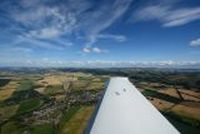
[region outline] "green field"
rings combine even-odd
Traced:
[[[63,95],[65,91],[64,90],[62,85],[49,85],[49,87],[48,85],[44,91],[45,94],[48,95],[54,95],[59,93],[63,93]]]
[[[55,129],[51,126],[53,125],[48,124],[45,124],[41,125],[37,125],[32,128],[31,129],[31,134],[55,134]]]
[[[14,121],[9,121],[11,122],[8,122],[2,126],[1,127],[1,134],[22,134],[23,133],[23,129],[21,125],[20,127],[20,124],[18,122]]]
[[[28,99],[30,100],[26,100],[21,102],[17,112],[17,114],[21,114],[29,112],[35,110],[33,109],[37,109],[42,105],[42,101],[39,99]]]
[[[20,81],[20,85],[17,87],[17,91],[19,91],[30,90],[34,88],[34,84],[33,81],[29,80],[22,80],[24,81]]]

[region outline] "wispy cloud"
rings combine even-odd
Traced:
[[[160,22],[163,27],[171,27],[184,25],[193,21],[200,20],[200,7],[180,7],[178,8],[174,6],[174,3],[163,4],[151,5],[145,7],[141,7],[140,9],[133,13],[133,15],[131,19],[133,19],[133,21],[147,21],[156,20]]]
[[[55,7],[51,8],[47,6],[44,5],[40,6],[39,4],[39,7],[35,7],[34,10],[35,12],[32,10],[24,12],[18,14],[14,14],[15,16],[15,20],[20,22],[25,26],[29,27],[27,33],[26,31],[23,35],[28,38],[35,39],[50,39],[59,37],[65,34],[69,34],[73,31],[76,21],[75,17],[71,14],[73,13],[65,13],[67,14],[61,13],[61,12],[59,7]]]
[[[72,12],[66,12],[62,6],[58,5],[52,6],[49,4],[42,1],[34,0],[27,1],[23,0],[19,1],[14,3],[14,4],[10,1],[2,2],[2,6],[0,6],[0,9],[4,11],[7,20],[12,23],[10,28],[8,25],[6,31],[9,31],[8,34],[12,34],[16,37],[14,37],[15,41],[14,40],[12,44],[8,43],[8,45],[10,45],[13,47],[17,47],[22,44],[26,43],[28,47],[40,47],[46,49],[64,49],[69,46],[72,46],[73,43],[67,38],[60,38],[64,35],[68,35],[71,34],[75,26],[76,21],[74,16]],[[8,10],[11,9],[13,10]]]
[[[67,48],[73,46],[73,43],[65,39],[64,41],[62,38],[52,39],[40,39],[26,38],[23,36],[17,36],[15,41],[9,44],[11,46],[6,48],[9,50],[10,48],[14,48],[23,47],[33,49],[41,49],[50,50],[59,51],[63,51]]]
[[[190,42],[190,46],[196,47],[200,47],[200,38],[193,40]]]
[[[49,43],[49,46],[53,45],[47,41],[52,39],[56,42],[54,43],[61,42],[59,38],[65,36],[66,42],[70,42],[71,37],[78,39],[78,36],[81,36],[85,39],[81,42],[87,47],[91,47],[100,39],[108,39],[115,40],[119,42],[122,42],[126,40],[126,37],[122,35],[102,34],[102,33],[120,18],[127,10],[131,4],[132,0],[121,0],[103,1],[98,3],[98,5],[94,5],[94,2],[87,0],[70,0],[63,2],[56,1],[56,4],[52,1],[48,1],[30,0],[29,1],[23,0],[19,0],[18,2],[10,1],[6,1],[1,4],[0,8],[4,13],[5,18],[12,23],[12,28],[8,28],[10,31],[10,33],[16,33],[16,36],[24,36],[22,42],[29,40],[33,43],[44,42],[46,46]],[[54,45],[60,45],[59,43]]]
[[[84,25],[87,27],[86,31],[87,37],[86,35],[88,42],[87,40],[86,46],[90,46],[93,44],[97,41],[99,36],[102,36],[101,33],[103,31],[109,27],[125,13],[129,7],[132,1],[133,0],[115,0],[113,3],[113,1],[109,2],[106,2],[100,5],[100,6],[97,11],[92,11],[84,15],[82,18],[86,23]],[[110,36],[111,38],[109,39],[117,39]],[[87,19],[90,18],[89,20]]]
[[[14,61],[21,60],[23,62],[26,57],[27,59],[31,57],[30,56],[33,52],[34,51],[30,48],[25,47],[21,46],[15,46],[17,47],[12,47],[8,49],[5,47],[0,47],[1,51],[0,56],[0,64],[9,63],[15,64],[14,63],[16,62]]]
[[[126,36],[122,35],[118,35],[108,34],[99,34],[97,37],[97,38],[102,39],[111,39],[115,40],[119,42],[123,42],[127,40]]]
[[[38,30],[33,30],[27,33],[26,36],[26,37],[33,38],[46,39],[58,37],[63,33],[58,29],[54,27],[47,27],[49,28],[45,28]]]

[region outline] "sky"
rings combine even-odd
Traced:
[[[154,67],[193,67],[200,68],[200,0],[0,0],[0,66],[16,66],[67,67]]]

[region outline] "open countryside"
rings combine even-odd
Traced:
[[[16,71],[14,70],[6,70],[2,69],[0,76],[1,87],[0,88],[0,116],[1,134],[11,134],[14,132],[18,134],[24,133],[39,134],[37,133],[46,134],[56,133],[61,134],[79,134],[83,133],[88,124],[90,118],[94,110],[96,105],[103,95],[106,84],[110,77],[115,76],[128,76],[130,80],[146,97],[178,130],[184,134],[198,134],[200,131],[200,89],[199,85],[200,79],[200,72],[197,73],[190,70],[181,70],[143,69],[134,68],[130,69],[83,69],[79,70],[57,69],[35,69],[37,70],[28,69],[24,71],[20,69]]]

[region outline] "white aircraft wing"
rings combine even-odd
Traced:
[[[90,122],[88,127],[84,133],[91,134],[180,134],[162,114],[143,96],[127,78],[123,77],[115,77],[111,78],[104,95],[99,106],[96,110]]]

